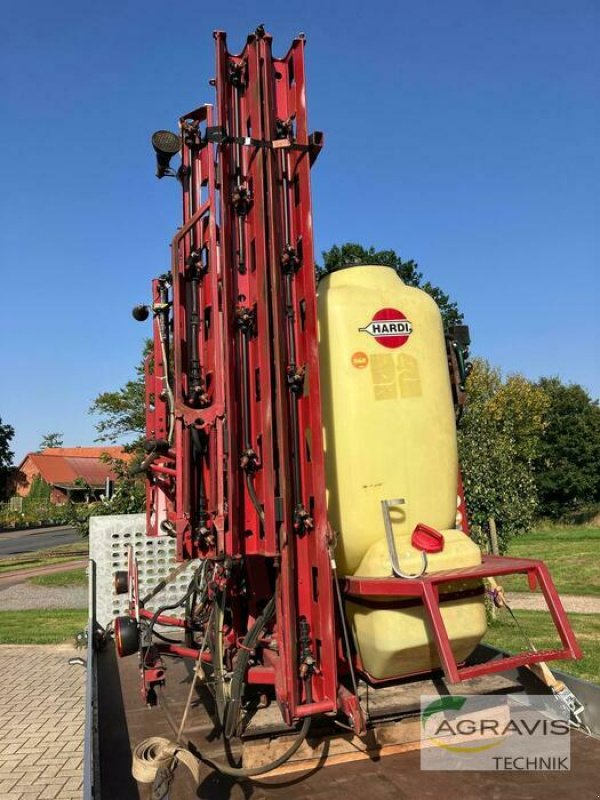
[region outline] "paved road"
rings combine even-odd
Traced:
[[[81,541],[81,537],[75,528],[64,526],[59,527],[31,529],[22,531],[8,531],[0,532],[0,558],[25,553],[34,552],[41,549],[56,547]]]

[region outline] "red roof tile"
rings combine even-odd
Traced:
[[[99,447],[47,448],[40,452],[43,455],[49,455],[71,457],[94,458],[99,458],[101,455],[106,454],[113,458],[119,458],[128,457],[121,446],[101,446]]]
[[[67,486],[73,486],[77,480],[81,480],[91,487],[102,487],[105,483],[107,477],[116,477],[109,464],[99,457],[106,454],[113,458],[120,458],[128,462],[131,457],[129,453],[124,453],[122,447],[95,447],[85,448],[48,448],[40,453],[29,453],[20,465],[21,470],[28,460],[33,464],[43,479],[50,485]]]
[[[81,458],[67,457],[65,460],[76,475],[90,486],[103,486],[107,477],[115,477],[114,472],[110,469],[108,464],[98,459],[90,458]]]
[[[32,462],[41,476],[47,483],[52,485],[59,484],[63,485],[72,484],[78,476],[65,458],[58,456],[49,456],[37,453],[31,453],[26,458],[23,464],[28,460]]]

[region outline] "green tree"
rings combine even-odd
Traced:
[[[558,377],[540,379],[538,386],[547,394],[549,405],[546,416],[546,427],[541,443],[541,450],[535,464],[535,469],[540,501],[540,513],[556,518],[573,511],[592,506],[600,501],[600,406],[580,384],[564,385]]]
[[[31,481],[29,493],[23,499],[23,503],[22,507],[24,512],[28,513],[33,517],[38,516],[40,523],[43,516],[48,515],[48,507],[50,502],[51,488],[49,484],[43,479],[41,475],[35,475]]]
[[[151,349],[152,342],[148,339],[145,344],[142,359],[135,369],[136,376],[122,387],[115,391],[103,392],[96,397],[89,411],[99,417],[96,427],[98,434],[97,441],[114,443],[126,437],[135,436],[134,440],[126,448],[134,452],[140,449],[144,437],[145,425],[145,359]]]
[[[13,427],[7,423],[3,423],[0,417],[0,500],[6,499],[9,491],[10,480],[13,469],[13,462],[14,454],[11,449],[11,443],[15,432]]]
[[[96,424],[98,435],[97,441],[116,442],[125,437],[135,437],[125,448],[134,456],[130,462],[103,456],[103,460],[109,463],[116,476],[114,493],[111,499],[89,504],[84,508],[72,506],[69,511],[69,523],[77,526],[82,534],[87,535],[90,515],[133,513],[144,511],[145,505],[145,477],[135,471],[135,466],[139,464],[145,455],[144,447],[145,433],[145,359],[152,351],[152,340],[146,340],[141,361],[135,369],[135,377],[118,390],[99,394],[90,408],[90,412],[101,417]]]
[[[30,501],[39,503],[50,499],[51,489],[50,485],[39,474],[33,476],[30,489],[26,499]]]
[[[145,483],[144,476],[133,469],[144,457],[145,421],[145,359],[152,349],[152,340],[146,340],[141,360],[135,368],[135,377],[118,390],[100,393],[92,403],[89,412],[100,417],[95,427],[98,433],[97,441],[114,443],[126,437],[135,437],[124,448],[134,454],[131,463],[104,455],[101,459],[109,463],[116,477],[114,495],[109,499],[83,505],[69,504],[66,515],[67,523],[77,527],[80,533],[86,537],[89,533],[89,517],[98,515],[139,513],[145,510]]]
[[[394,267],[398,274],[407,285],[419,287],[431,295],[439,307],[446,325],[453,325],[462,322],[463,316],[458,307],[443,290],[427,281],[423,283],[423,276],[414,260],[403,261],[401,257],[393,250],[377,250],[373,247],[366,248],[356,243],[346,243],[340,246],[335,245],[322,253],[323,259],[323,266],[318,268],[319,274],[325,274],[331,270],[347,264],[358,263],[380,264]]]
[[[39,450],[41,451],[48,448],[58,448],[63,446],[63,434],[59,432],[52,432],[44,435],[39,446]]]
[[[474,534],[484,543],[489,519],[494,518],[497,526],[500,549],[504,553],[511,537],[531,528],[537,506],[537,494],[532,462],[539,456],[541,439],[548,402],[544,390],[519,375],[512,375],[504,379],[499,371],[482,359],[474,359],[472,372],[467,381],[468,399],[458,436],[460,459],[469,517]]]

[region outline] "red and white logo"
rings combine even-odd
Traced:
[[[385,308],[379,310],[374,314],[371,322],[363,328],[359,328],[359,332],[365,332],[374,337],[378,343],[388,348],[397,348],[404,345],[408,340],[413,330],[412,324],[401,311],[391,308]]]

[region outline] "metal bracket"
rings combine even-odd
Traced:
[[[427,557],[425,552],[421,551],[422,566],[420,571],[414,574],[409,574],[402,571],[399,563],[390,515],[390,509],[395,506],[404,505],[405,501],[403,497],[398,499],[389,499],[381,501],[381,505],[384,521],[388,549],[392,565],[393,574],[397,577],[408,579],[420,578],[425,572],[427,568]]]

